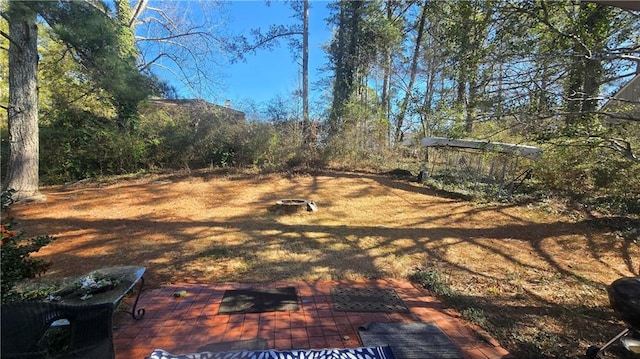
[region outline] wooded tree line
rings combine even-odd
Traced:
[[[636,92],[635,100],[615,98],[616,91],[640,74],[640,18],[638,12],[585,1],[425,1],[335,2],[331,21],[336,25],[335,35],[327,50],[334,76],[331,106],[328,115],[328,136],[339,138],[338,146],[343,148],[349,139],[367,138],[367,146],[354,149],[363,158],[378,148],[398,148],[408,140],[430,136],[477,139],[542,145],[547,152],[536,173],[544,188],[583,196],[604,191],[638,210],[640,179],[638,147],[640,143],[640,109]]]
[[[384,166],[384,162],[411,140],[429,135],[544,145],[546,152],[538,176],[545,187],[571,192],[583,188],[617,188],[615,198],[640,196],[640,158],[636,152],[640,141],[640,117],[637,104],[625,99],[610,101],[615,92],[639,73],[640,63],[640,18],[637,12],[586,1],[508,1],[486,0],[445,1],[409,0],[401,1],[343,1],[330,3],[333,37],[324,49],[328,60],[330,94],[326,107],[314,111],[326,114],[313,126],[309,120],[308,88],[301,91],[303,111],[275,118],[273,108],[265,112],[260,124],[249,122],[239,127],[235,139],[260,127],[270,146],[251,145],[252,151],[242,150],[252,139],[234,145],[233,153],[255,153],[256,160],[242,159],[241,164],[264,165],[310,156],[323,162]],[[52,177],[59,181],[152,167],[148,158],[159,141],[169,141],[168,137],[153,137],[150,132],[168,134],[148,112],[142,117],[137,105],[148,96],[175,97],[175,91],[154,75],[153,66],[165,66],[189,87],[206,94],[213,82],[208,66],[223,53],[261,48],[277,37],[296,36],[292,48],[301,60],[308,56],[308,1],[292,1],[292,8],[302,23],[294,28],[275,25],[266,32],[255,31],[253,41],[219,36],[207,23],[191,23],[171,8],[154,8],[145,0],[119,0],[109,3],[89,1],[26,2],[10,1],[3,4],[3,50],[9,61],[3,67],[3,94],[2,105],[7,109],[9,121],[9,154],[3,187],[20,188],[25,196],[37,193],[37,168],[85,168],[72,174],[59,171]],[[22,97],[35,91],[37,62],[40,113],[26,110]],[[15,147],[18,138],[35,138],[42,138],[40,156],[57,155],[39,166],[32,140]],[[28,79],[11,80],[18,69],[31,71]],[[102,157],[111,165],[97,170],[93,162]],[[15,131],[12,126],[28,123],[32,126]],[[28,177],[16,181],[15,172]],[[195,163],[206,163],[206,153]],[[153,166],[175,166],[154,161]]]
[[[601,111],[604,100],[637,74],[639,67],[639,19],[636,13],[591,2],[548,1],[386,1],[382,2],[340,2],[335,5],[333,21],[338,28],[328,50],[335,77],[329,125],[333,132],[340,131],[349,116],[345,111],[347,104],[374,102],[377,112],[390,127],[389,146],[400,143],[404,135],[416,132],[420,135],[473,136],[475,127],[490,122],[496,122],[527,135],[529,141],[550,135],[557,138],[568,135],[576,139],[599,137],[606,143],[612,137],[601,124],[615,117],[638,122],[638,114]],[[611,146],[633,161],[639,160],[636,153]],[[373,99],[367,89],[376,92]]]

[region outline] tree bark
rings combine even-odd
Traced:
[[[44,196],[40,194],[38,187],[39,183],[39,140],[38,117],[37,71],[38,63],[36,13],[20,2],[10,2],[8,11],[10,44],[9,49],[9,94],[8,113],[9,153],[6,176],[3,186],[3,190],[12,189],[16,191],[12,197],[16,200],[44,200]]]

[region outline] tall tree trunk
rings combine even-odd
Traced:
[[[583,88],[584,98],[581,110],[591,121],[594,117],[588,113],[598,110],[598,102],[597,98],[600,91],[600,84],[603,80],[604,69],[601,61],[589,58],[588,54],[585,54],[584,65],[584,79]],[[602,5],[597,5],[588,15],[585,20],[584,28],[589,40],[594,43],[591,46],[599,52],[606,48],[607,32],[602,30],[610,27],[610,19],[609,21],[610,8]],[[582,3],[580,11],[586,11],[586,6]]]
[[[407,107],[412,94],[413,86],[415,82],[420,54],[420,50],[425,26],[427,13],[427,4],[426,2],[422,5],[422,9],[417,30],[416,42],[415,43],[410,71],[410,77],[405,96],[401,105],[396,119],[394,141],[396,145],[401,141],[402,133],[402,128]]]
[[[590,59],[590,52],[600,52],[605,46],[606,41],[605,30],[609,24],[608,19],[609,8],[599,5],[594,8],[581,3],[579,12],[586,12],[581,16],[584,20],[579,23],[577,31],[582,32],[583,42],[574,41],[573,47],[575,55],[569,71],[567,90],[567,115],[565,120],[568,125],[587,124],[595,118],[591,112],[596,110],[598,105],[597,97],[603,76],[603,66],[599,60]],[[589,52],[585,51],[585,47],[591,48]]]
[[[469,82],[469,94],[465,114],[466,112],[465,125],[465,133],[468,135],[472,135],[473,127],[476,117],[478,98],[478,86],[475,79],[471,79]]]
[[[469,104],[467,94],[467,87],[469,84],[469,79],[473,77],[472,71],[475,71],[474,62],[471,57],[476,48],[471,38],[473,36],[472,31],[475,26],[473,22],[474,14],[473,4],[469,1],[463,1],[458,4],[459,20],[461,23],[457,35],[457,44],[459,47],[457,55],[458,66],[456,104],[458,110],[462,111],[462,116],[464,119],[465,130],[469,136],[472,125],[472,120],[469,114]]]
[[[9,18],[9,94],[8,113],[9,153],[6,176],[3,186],[4,190],[11,189],[15,190],[14,199],[19,200],[44,200],[44,196],[40,194],[38,187],[39,183],[39,144],[38,111],[37,74],[38,61],[36,13],[20,2],[9,2],[9,10],[7,14]]]
[[[133,16],[129,0],[115,0],[116,9],[117,43],[119,59],[123,63],[123,67],[133,75],[126,78],[136,78],[132,76],[138,72],[136,64],[136,60],[138,53],[135,42],[134,28],[130,27]],[[136,126],[135,115],[140,98],[131,95],[131,91],[116,91],[116,108],[118,115],[118,123],[121,128],[128,132],[133,132]],[[130,89],[135,88],[133,85]]]
[[[427,64],[428,72],[424,82],[426,83],[425,90],[424,99],[422,107],[421,121],[422,129],[422,136],[424,137],[431,136],[431,126],[430,122],[432,113],[432,105],[434,96],[434,92],[435,84],[437,73],[436,61],[433,57],[428,60]]]
[[[361,85],[365,70],[362,67],[361,53],[359,43],[359,37],[361,33],[362,8],[364,4],[358,1],[353,1],[349,6],[351,10],[350,27],[350,31],[348,43],[348,65],[350,82],[346,98],[347,102],[355,92],[357,94],[363,89]]]
[[[383,83],[381,99],[384,115],[388,128],[388,143],[391,144],[391,133],[390,100],[391,68],[392,59],[391,46],[386,46],[383,50]],[[390,24],[393,19],[393,14],[392,1],[390,0],[386,2],[386,14],[387,20]]]
[[[302,68],[303,86],[302,90],[303,104],[303,127],[304,145],[311,145],[315,142],[315,138],[310,121],[309,114],[309,81],[308,77],[309,69],[309,0],[303,0],[303,41]]]
[[[337,36],[332,45],[335,47],[333,57],[335,72],[335,78],[333,86],[333,97],[329,121],[329,135],[335,135],[342,129],[342,119],[348,84],[351,76],[347,70],[347,57],[345,53],[347,46],[347,22],[349,17],[347,13],[349,2],[339,2],[339,15]]]
[[[361,10],[363,3],[358,1],[344,1],[339,3],[340,9],[337,35],[331,46],[335,48],[332,49],[335,72],[335,79],[333,87],[333,97],[330,117],[329,120],[329,131],[331,137],[343,130],[345,106],[359,89],[363,70],[360,65],[360,54],[358,44],[358,38],[360,34]]]

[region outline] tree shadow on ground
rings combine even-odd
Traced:
[[[499,325],[500,317],[513,319],[514,327],[495,325],[516,346],[534,345],[545,341],[564,346],[563,353],[581,351],[567,347],[572,339],[580,344],[604,342],[620,324],[607,318],[605,286],[613,277],[637,274],[640,251],[637,244],[608,236],[606,226],[594,226],[591,220],[577,221],[565,218],[543,221],[514,212],[516,205],[476,206],[415,184],[375,174],[322,171],[316,175],[304,174],[237,177],[231,180],[225,175],[175,177],[168,183],[156,179],[96,188],[87,187],[59,190],[48,203],[24,206],[17,211],[18,219],[30,234],[49,233],[59,238],[37,255],[54,263],[49,276],[75,275],[103,266],[138,264],[148,267],[146,278],[149,288],[170,282],[269,281],[391,277],[397,274],[390,265],[396,260],[419,265],[436,260],[463,288],[472,287],[479,304]],[[272,216],[266,209],[283,195],[322,200],[319,215]],[[501,282],[520,290],[504,297],[491,291],[492,286],[477,284]],[[574,296],[557,302],[546,299],[538,293],[546,286],[552,291]],[[561,318],[566,324],[533,330],[534,322],[544,323],[550,318]],[[116,215],[127,206],[140,206],[139,213],[125,217]],[[583,308],[574,304],[575,296],[572,291],[582,292],[589,303]],[[518,335],[529,331],[541,334],[545,330],[554,335],[549,337],[530,335]],[[374,209],[366,206],[378,197],[385,198]],[[266,258],[266,252],[282,255]],[[479,256],[466,258],[474,250]]]

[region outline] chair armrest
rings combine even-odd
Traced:
[[[54,321],[64,319],[69,320],[69,341],[63,353],[57,353],[56,357],[73,358],[100,358],[111,359],[115,357],[113,346],[112,324],[113,304],[109,303],[90,305],[70,305],[58,303],[38,302],[16,302],[2,304],[1,331],[1,357],[8,358],[14,357],[27,358],[33,357],[42,358],[48,356],[47,351],[39,347],[39,343]]]

